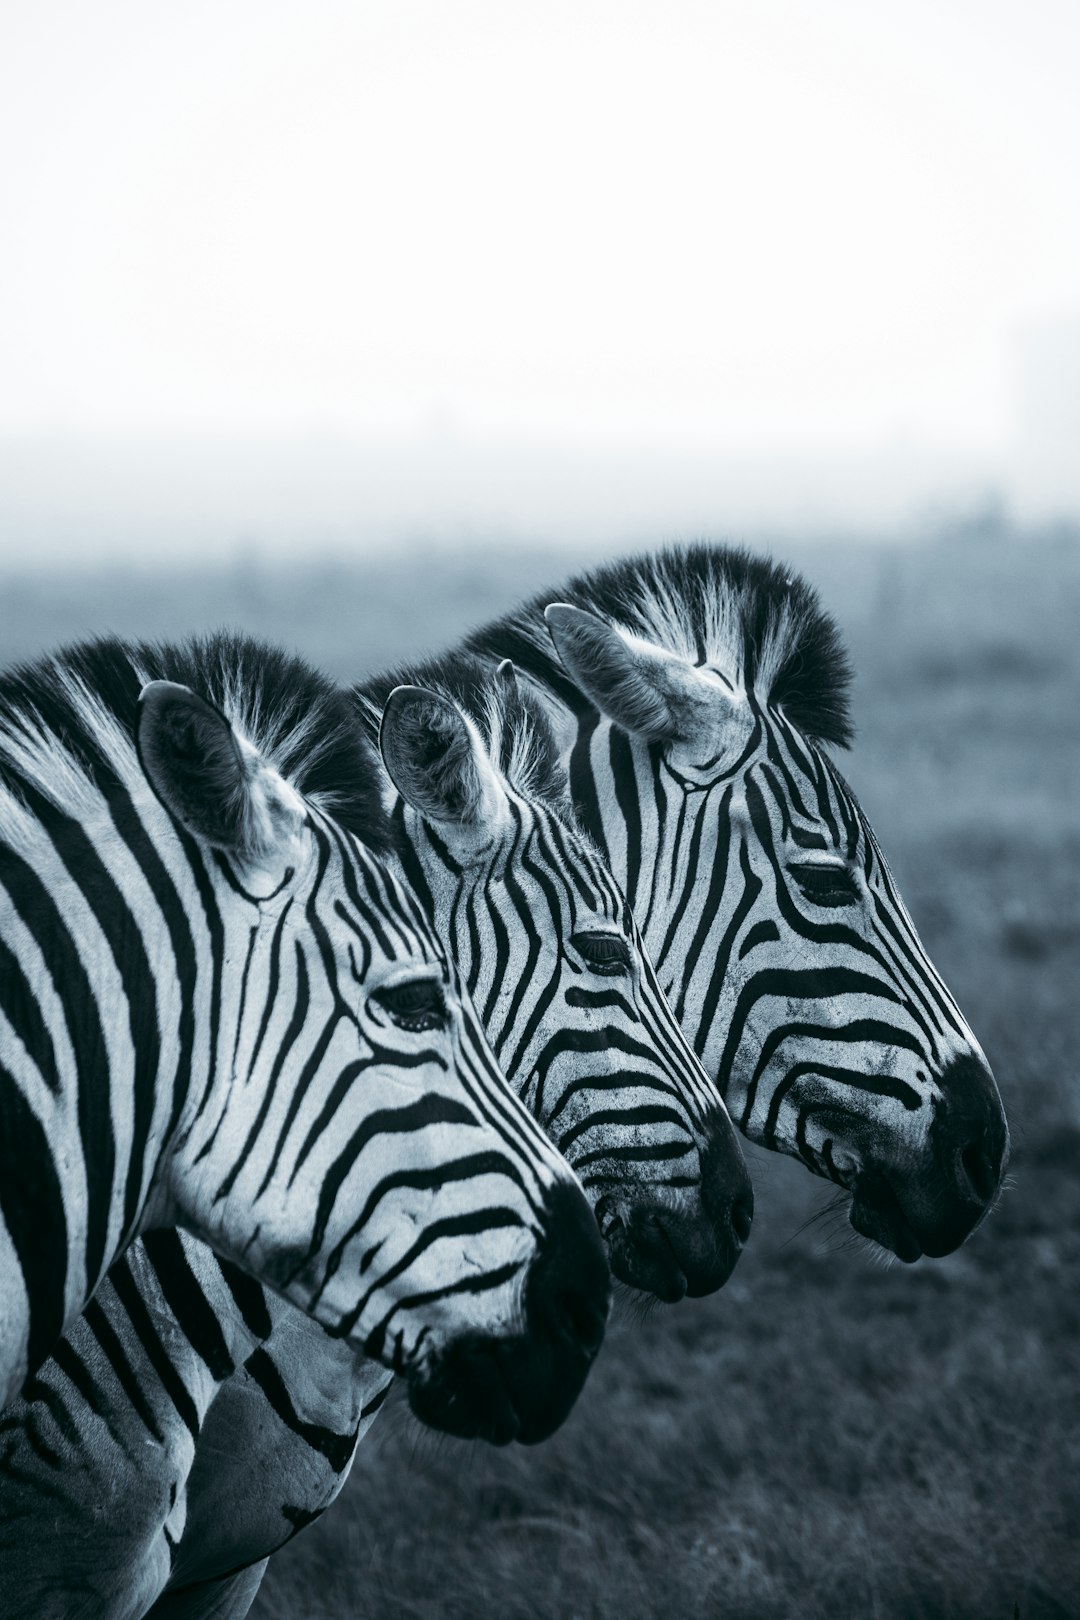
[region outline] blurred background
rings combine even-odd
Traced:
[[[924,937],[994,1064],[1015,1128],[1013,1187],[988,1225],[951,1260],[882,1268],[834,1217],[803,1227],[828,1196],[794,1165],[753,1154],[759,1212],[749,1253],[720,1297],[615,1321],[603,1359],[565,1431],[533,1453],[434,1444],[394,1409],[377,1423],[341,1504],[275,1560],[255,1616],[531,1616],[927,1617],[1075,1620],[1080,1611],[1080,1005],[1080,721],[1080,207],[1080,14],[1073,0],[628,0],[527,6],[495,0],[189,0],[183,7],[40,0],[5,15],[0,59],[0,635],[9,662],[99,629],[169,637],[229,622],[292,644],[345,680],[447,641],[574,568],[636,547],[705,536],[770,550],[804,569],[838,619],[856,660],[858,742],[843,768],[862,798]]]
[[[113,557],[145,563],[236,554],[379,550],[419,540],[615,544],[704,531],[880,535],[985,508],[1026,528],[1080,511],[1080,212],[1076,205],[1079,17],[1073,0],[618,0],[525,6],[498,0],[193,0],[181,7],[46,0],[7,13],[0,67],[4,249],[0,265],[0,532],[7,561]]]

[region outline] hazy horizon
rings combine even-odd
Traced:
[[[579,445],[487,443],[435,429],[408,441],[351,440],[343,436],[120,441],[56,436],[0,441],[0,568],[74,561],[160,565],[255,554],[273,558],[359,554],[407,546],[550,546],[556,548],[647,545],[702,537],[757,543],[859,537],[870,543],[980,524],[1023,531],[1077,518],[1080,508],[1067,501],[1032,500],[1021,479],[1007,477],[996,458],[900,444],[845,454],[776,449],[749,454],[641,447],[597,449]]]
[[[203,556],[241,543],[270,548],[400,544],[405,537],[664,538],[684,532],[841,530],[873,534],[996,499],[1023,525],[1080,513],[1080,213],[1074,204],[1080,11],[1065,0],[893,0],[700,4],[700,0],[594,0],[533,10],[479,0],[448,9],[428,0],[194,4],[172,12],[111,0],[89,11],[66,0],[43,0],[8,20],[0,69],[0,212],[0,553]]]

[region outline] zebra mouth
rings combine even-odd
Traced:
[[[500,1447],[518,1438],[523,1424],[509,1389],[496,1344],[477,1335],[469,1337],[454,1345],[439,1366],[424,1379],[408,1377],[408,1399],[413,1413],[422,1422],[438,1430],[465,1438],[480,1438]]]
[[[648,1207],[630,1209],[621,1214],[603,1199],[596,1205],[596,1214],[612,1273],[618,1280],[637,1290],[653,1294],[665,1303],[677,1303],[688,1292],[688,1280],[675,1248],[658,1212]]]
[[[855,1184],[849,1222],[856,1231],[893,1253],[903,1262],[912,1263],[922,1257],[923,1247],[905,1215],[897,1195],[882,1175],[864,1171]]]

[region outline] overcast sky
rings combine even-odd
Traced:
[[[188,0],[172,7],[139,0],[40,0],[7,10],[0,53],[0,435],[244,436],[461,434],[480,441],[737,451],[782,446],[809,452],[901,442],[993,451],[1011,434],[1017,334],[1080,310],[1080,7],[1075,0],[684,0],[520,4],[515,0]]]

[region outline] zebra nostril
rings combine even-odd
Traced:
[[[600,1312],[593,1300],[571,1289],[562,1292],[555,1303],[556,1317],[563,1337],[575,1346],[580,1346],[591,1359],[596,1354],[603,1340],[606,1323],[606,1315]]]
[[[981,1203],[988,1203],[996,1190],[998,1177],[997,1168],[982,1139],[978,1143],[973,1143],[963,1150],[960,1157],[961,1166],[972,1189]]]
[[[741,1194],[735,1201],[732,1207],[731,1218],[732,1227],[740,1244],[745,1244],[749,1238],[752,1225],[754,1205],[752,1195]]]
[[[624,1230],[624,1222],[622,1217],[615,1208],[611,1199],[605,1196],[600,1199],[595,1206],[594,1213],[602,1239],[606,1243],[610,1243],[617,1233]]]

